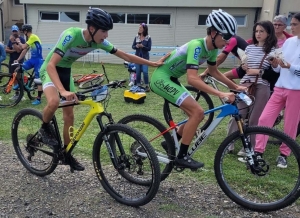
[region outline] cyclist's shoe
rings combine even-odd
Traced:
[[[41,104],[41,99],[37,99],[31,103],[33,104],[31,105],[37,105]]]
[[[77,161],[77,159],[76,159],[71,155],[66,155],[65,163],[71,166],[72,169],[79,171],[83,171],[85,168],[84,166]]]
[[[48,128],[42,128],[42,126],[39,130],[39,131],[38,135],[43,143],[50,146],[50,147],[57,146],[58,146],[58,142],[55,137]]]
[[[17,84],[13,86],[13,90],[18,90],[19,88],[19,84]]]
[[[182,168],[198,169],[203,167],[204,165],[204,163],[200,162],[198,162],[194,160],[189,156],[183,156],[185,157],[181,158],[176,157],[174,161],[175,166]]]
[[[278,156],[276,163],[277,161],[277,167],[282,168],[287,168],[287,161],[286,157],[279,155],[281,156]]]

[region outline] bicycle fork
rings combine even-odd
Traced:
[[[265,176],[269,170],[269,167],[263,159],[257,159],[257,158],[254,152],[252,144],[255,145],[255,141],[254,143],[253,141],[251,145],[251,137],[244,134],[245,130],[247,127],[242,120],[240,115],[234,117],[237,123],[238,129],[240,133],[240,138],[242,142],[246,155],[247,167],[249,167],[251,171],[254,175],[263,176]],[[263,168],[266,167],[266,169]]]

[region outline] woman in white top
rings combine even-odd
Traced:
[[[280,111],[285,107],[284,120],[284,132],[294,139],[296,138],[298,124],[300,120],[300,13],[296,13],[293,17],[290,24],[292,32],[294,36],[286,40],[282,47],[284,62],[275,58],[274,60],[270,62],[276,72],[280,72],[280,76],[275,85],[274,91],[264,110],[259,119],[258,126],[267,126],[271,127]],[[277,167],[284,168],[288,167],[286,157],[290,155],[291,151],[286,145],[282,144],[280,147],[280,155],[277,159]],[[263,154],[265,150],[267,140],[264,136],[258,135],[256,138],[255,152],[259,155]]]
[[[249,110],[251,114],[248,121],[250,126],[255,126],[258,124],[258,120],[270,96],[269,82],[261,78],[261,74],[263,70],[269,68],[270,64],[267,59],[269,53],[275,50],[277,44],[277,40],[272,22],[268,21],[260,21],[255,24],[253,28],[253,34],[252,36],[253,44],[247,46],[245,50],[245,54],[247,55],[247,63],[243,67],[246,71],[246,75],[241,79],[240,84],[251,82],[251,83],[255,82],[257,75],[258,77],[255,94],[255,104]],[[231,118],[228,125],[228,134],[230,134],[237,130],[236,122],[234,122],[234,118]],[[247,116],[248,110],[247,109],[239,111],[244,119]],[[238,108],[243,108],[248,107],[242,102],[238,104]],[[245,153],[243,149],[237,153],[240,156],[244,156]],[[229,153],[234,149],[233,145],[229,147]],[[255,139],[253,135],[253,142]]]

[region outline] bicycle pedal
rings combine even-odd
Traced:
[[[198,171],[198,169],[196,168],[190,168],[191,171],[194,172]]]

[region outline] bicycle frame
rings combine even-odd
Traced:
[[[243,126],[241,118],[237,106],[230,104],[225,104],[220,106],[204,112],[204,115],[217,111],[221,111],[218,115],[207,129],[198,134],[194,144],[189,150],[188,153],[189,156],[193,156],[194,153],[203,145],[206,140],[225,117],[230,115],[234,117],[238,125],[238,127],[241,133],[243,133]],[[178,139],[176,135],[176,127],[180,126],[184,124],[189,120],[187,119],[175,124],[172,119],[168,122],[170,122],[170,127],[149,141],[151,142],[166,133],[172,130],[172,135],[174,139],[175,145],[176,150],[179,151],[179,144]],[[158,161],[161,162],[168,164],[170,161],[167,156],[159,153],[157,153]],[[141,152],[138,152],[139,155],[146,155]],[[243,145],[246,146],[248,145]]]
[[[90,100],[79,101],[76,105],[75,103],[67,104],[60,105],[59,108],[61,108],[71,106],[82,105],[86,105],[90,106],[90,109],[78,129],[75,129],[73,126],[69,128],[70,141],[66,148],[65,149],[67,154],[72,152],[72,151],[92,121],[96,115],[103,115],[107,116],[110,121],[112,121],[111,118],[110,114],[104,113],[104,108],[102,104],[98,102],[94,102],[93,100],[89,99]],[[101,131],[104,131],[104,127],[101,120],[101,117],[97,117],[97,120],[99,124]],[[59,130],[56,120],[54,121],[55,129]],[[57,132],[57,136],[59,136],[59,140],[61,144],[62,146],[62,144],[59,132]],[[72,135],[72,137],[70,133],[70,129],[74,131]]]

